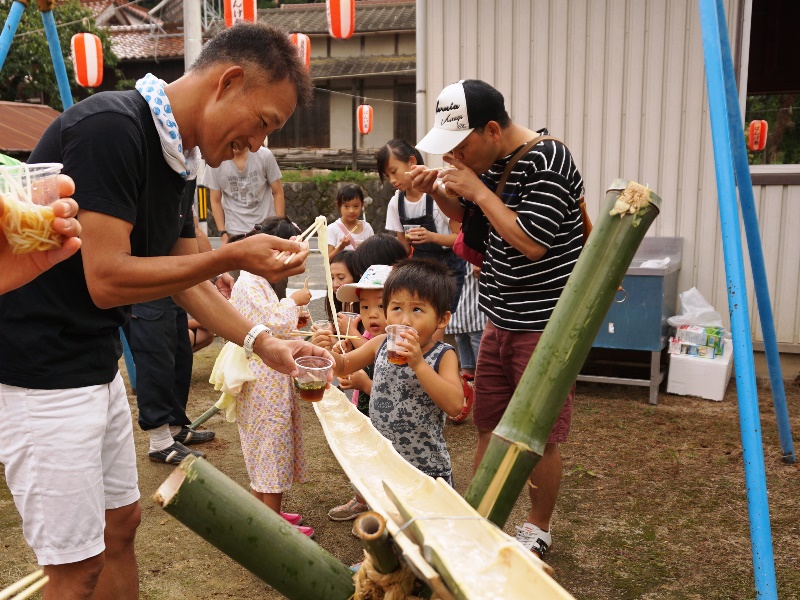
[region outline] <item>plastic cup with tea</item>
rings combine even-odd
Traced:
[[[301,329],[309,325],[311,321],[311,315],[306,306],[299,306],[297,329]]]
[[[313,356],[303,356],[295,359],[295,363],[300,373],[293,379],[294,387],[300,399],[311,402],[316,402],[322,399],[328,382],[328,376],[333,366],[333,361],[325,357]]]
[[[419,227],[419,225],[414,225],[404,224],[403,226],[405,239],[410,241],[409,238],[409,232],[414,229]]]
[[[407,364],[407,358],[403,355],[399,354],[397,350],[402,349],[397,343],[405,339],[402,333],[412,331],[417,334],[415,329],[406,325],[395,324],[386,326],[387,342],[387,358],[390,363],[397,365],[403,365]]]

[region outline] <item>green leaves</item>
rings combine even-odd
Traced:
[[[25,9],[5,62],[0,71],[0,99],[7,101],[29,101],[35,99],[58,110],[63,109],[41,16],[34,1]],[[102,39],[104,66],[114,67],[119,60],[111,48],[110,37],[104,29],[97,27],[90,11],[82,6],[78,0],[67,0],[54,8],[53,14],[71,88],[74,92],[78,87],[74,79],[74,70],[70,55],[70,44],[72,36],[81,32],[93,33]],[[12,2],[1,2],[0,7],[0,18],[5,24]]]

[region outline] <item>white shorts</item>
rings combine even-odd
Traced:
[[[77,562],[104,552],[105,510],[119,508],[136,502],[139,497],[131,414],[121,376],[117,377],[109,384],[72,389],[50,390],[28,389],[0,384],[0,462],[5,465],[6,481],[22,519],[24,536],[42,566]]]

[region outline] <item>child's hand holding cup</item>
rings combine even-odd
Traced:
[[[414,328],[406,325],[396,324],[394,325],[387,325],[386,329],[387,339],[387,358],[390,363],[397,365],[405,365],[409,361],[406,355],[407,350],[398,344],[405,339],[404,333],[410,334],[412,331],[415,335],[417,332]]]

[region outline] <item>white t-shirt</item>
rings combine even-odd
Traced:
[[[341,218],[327,226],[328,240],[330,246],[336,247],[345,235],[346,230],[354,242],[356,246],[374,234],[374,230],[368,222],[362,220],[363,226],[363,230],[359,233],[349,233],[349,229],[342,223]],[[354,250],[353,244],[348,244],[343,250]]]
[[[387,209],[386,224],[385,228],[387,231],[402,232],[403,228],[400,219],[398,207],[399,191],[397,191],[389,203]],[[415,218],[425,216],[426,202],[425,194],[418,202],[411,202],[406,198],[404,198],[404,208],[406,218]],[[434,200],[433,205],[433,215],[436,226],[436,233],[447,235],[451,234],[449,223],[449,219],[439,208],[438,204]]]
[[[222,204],[225,220],[225,227],[229,235],[244,234],[268,217],[276,214],[273,195],[270,184],[281,179],[281,172],[273,155],[269,149],[262,147],[256,152],[248,154],[244,170],[240,172],[233,160],[222,162],[218,168],[206,168],[202,183],[211,189],[222,191]]]

